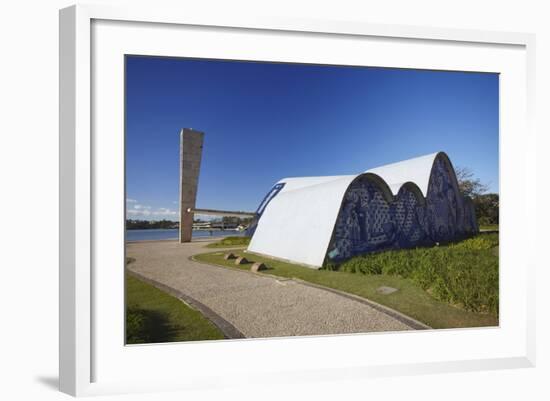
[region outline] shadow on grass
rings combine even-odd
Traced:
[[[170,323],[169,317],[165,314],[158,311],[141,309],[133,307],[128,307],[126,321],[127,322],[126,331],[127,335],[126,339],[128,344],[159,343],[176,341],[178,333],[182,328],[181,326],[177,328],[173,327]]]

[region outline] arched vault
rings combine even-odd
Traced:
[[[326,258],[339,261],[355,255],[381,250],[408,247],[456,239],[478,231],[472,203],[460,194],[455,172],[448,156],[443,152],[439,152],[371,169],[361,174],[338,176],[310,177],[291,177],[283,179],[276,183],[276,195],[268,198],[268,202],[264,202],[248,249],[252,252],[316,268],[321,267]]]

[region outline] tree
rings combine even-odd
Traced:
[[[464,167],[457,167],[455,170],[460,192],[464,195],[471,197],[472,199],[485,193],[486,193],[489,188],[487,184],[482,183],[479,178],[474,178],[474,175],[470,168]]]
[[[463,195],[470,197],[474,204],[477,219],[479,225],[489,225],[498,224],[499,220],[499,195],[492,193],[486,193],[490,187],[486,184],[482,183],[480,179],[475,177],[472,171],[466,167],[458,167],[455,171],[456,173],[459,189]]]
[[[498,224],[499,220],[499,194],[484,194],[474,198],[473,202],[475,207],[476,215],[478,219],[478,225],[491,225]]]

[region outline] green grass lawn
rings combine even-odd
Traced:
[[[207,245],[208,248],[215,248],[236,247],[241,247],[246,246],[250,243],[251,237],[241,236],[228,236],[218,241]]]
[[[481,231],[482,230],[488,230],[497,231],[499,230],[499,226],[498,224],[495,224],[491,225],[482,225],[479,227]]]
[[[178,299],[127,273],[126,278],[126,303],[127,307],[126,320],[126,344],[152,343],[224,339],[223,334],[199,312],[191,308]]]
[[[498,313],[482,313],[470,311],[435,298],[430,288],[425,289],[415,280],[410,276],[405,278],[395,269],[400,263],[393,263],[393,271],[364,274],[358,271],[352,272],[343,268],[338,271],[325,269],[317,270],[293,264],[275,260],[250,253],[243,253],[244,248],[237,252],[233,250],[235,254],[245,255],[250,262],[264,262],[269,268],[264,272],[272,275],[299,279],[332,288],[363,297],[387,306],[414,318],[434,328],[448,328],[494,326],[498,325]],[[232,268],[249,269],[251,264],[236,266],[233,260],[223,260],[224,252],[212,252],[195,256],[196,260]],[[382,286],[389,286],[399,290],[389,295],[380,294],[377,289]],[[372,256],[388,259],[391,251]],[[477,240],[471,246],[486,246]],[[400,255],[396,259],[403,262],[408,259]],[[424,252],[433,247],[410,251]],[[460,281],[461,276],[457,275],[453,279]],[[461,258],[468,252],[461,252]],[[448,246],[456,247],[457,243]],[[436,248],[447,248],[443,246]]]

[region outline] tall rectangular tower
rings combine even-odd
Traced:
[[[180,138],[180,213],[179,238],[180,243],[186,242],[190,242],[192,237],[193,213],[187,210],[195,208],[203,145],[204,133],[187,128],[181,129]]]

